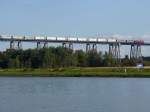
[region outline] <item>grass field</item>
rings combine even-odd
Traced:
[[[150,77],[150,69],[148,68],[143,69],[131,68],[126,68],[126,71],[125,68],[102,68],[98,67],[94,68],[84,67],[86,68],[62,68],[48,69],[43,68],[39,69],[26,69],[28,68],[20,69],[0,69],[0,76],[28,76],[45,77]]]

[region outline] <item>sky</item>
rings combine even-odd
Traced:
[[[150,8],[149,3],[150,5],[150,0],[0,0],[0,34],[17,35],[37,35],[60,36],[90,36],[109,35],[107,36],[113,35],[119,38],[139,39],[145,39],[146,41],[150,41]],[[148,48],[144,48],[144,55],[150,55],[146,52]],[[0,47],[3,48],[5,44],[1,44]]]

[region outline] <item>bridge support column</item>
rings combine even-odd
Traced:
[[[47,48],[48,47],[48,43],[46,42],[37,42],[37,49],[43,48]]]
[[[18,41],[17,45],[17,49],[22,49],[22,45],[21,41]]]
[[[130,55],[130,59],[136,62],[142,62],[143,61],[142,56],[141,49],[141,45],[137,44],[133,44],[132,46],[131,44]]]
[[[44,42],[43,48],[48,48],[48,43],[46,42]]]
[[[73,50],[73,44],[71,43],[69,43],[69,49]]]
[[[15,43],[12,39],[10,42],[10,49],[15,49]]]
[[[86,52],[89,52],[91,49],[91,47],[89,43],[87,43],[86,46]]]
[[[65,48],[72,49],[73,51],[73,43],[62,43],[62,46]]]
[[[62,43],[62,45],[64,48],[68,48],[67,47],[66,43]]]
[[[37,49],[40,49],[41,47],[41,42],[37,42]]]
[[[115,58],[116,63],[120,63],[121,62],[120,49],[120,43],[111,43],[113,44],[109,44],[109,54],[114,60]]]
[[[20,41],[15,41],[11,40],[10,43],[10,49],[22,49],[22,42]]]
[[[97,45],[95,44],[92,45],[92,50],[95,51],[97,51]]]

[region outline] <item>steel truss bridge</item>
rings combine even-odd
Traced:
[[[39,48],[48,47],[48,43],[61,43],[63,47],[71,49],[73,49],[73,44],[85,44],[86,46],[86,52],[93,51],[97,51],[97,45],[100,44],[105,44],[109,46],[109,50],[108,51],[111,56],[118,62],[120,62],[121,57],[120,54],[120,46],[122,45],[126,45],[131,46],[130,51],[130,59],[137,60],[142,60],[141,46],[150,46],[150,42],[145,42],[142,40],[125,40],[113,38],[104,38],[100,37],[96,38],[88,38],[82,37],[84,38],[74,37],[58,37],[40,36],[16,36],[0,35],[0,41],[6,41],[10,42],[10,49],[22,49],[22,42],[34,42],[37,44],[37,48]]]

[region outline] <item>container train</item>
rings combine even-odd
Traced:
[[[61,41],[76,42],[97,42],[108,43],[106,42],[110,43],[114,43],[116,42],[123,43],[127,44],[125,43],[133,44],[131,43],[136,44],[144,44],[144,41],[142,40],[122,40],[111,38],[105,39],[107,38],[87,38],[83,37],[77,38],[79,37],[75,38],[77,37],[57,37],[41,36],[12,36],[4,35],[0,35],[0,39],[3,40],[15,40],[30,41],[59,41],[57,42]]]

